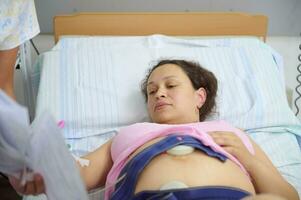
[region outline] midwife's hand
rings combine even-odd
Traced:
[[[27,181],[24,186],[21,184],[21,180],[16,178],[12,176],[9,176],[9,181],[12,186],[16,191],[17,192],[23,195],[36,195],[40,194],[45,193],[45,187],[43,179],[41,175],[39,174],[34,174],[33,179],[32,181]]]
[[[217,132],[210,132],[209,134],[212,136],[213,140],[225,150],[229,153],[235,157],[236,157],[247,169],[250,164],[250,163],[255,161],[255,156],[252,155],[248,150],[240,138],[234,133],[230,132],[219,131]]]

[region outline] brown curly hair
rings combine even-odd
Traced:
[[[215,99],[216,97],[218,84],[217,86],[217,80],[214,74],[201,66],[201,65],[197,63],[192,61],[180,60],[161,60],[154,66],[149,70],[146,76],[142,81],[141,86],[141,90],[145,98],[146,103],[148,99],[147,88],[147,83],[150,76],[153,71],[157,68],[163,65],[168,64],[174,64],[180,67],[185,73],[189,78],[195,90],[196,90],[202,87],[206,90],[206,100],[204,104],[199,110],[199,121],[204,121],[208,115],[212,112],[216,105]]]

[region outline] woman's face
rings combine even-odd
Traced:
[[[182,69],[178,66],[174,64],[165,64],[155,69],[151,74],[148,80],[147,87],[147,92],[148,98],[147,105],[149,114],[153,122],[159,123],[172,124],[178,124],[198,122],[199,120],[199,108],[204,104],[206,97],[206,91],[202,88],[195,90],[189,78]]]

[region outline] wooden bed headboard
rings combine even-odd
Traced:
[[[146,13],[136,12],[127,13],[121,12],[106,12],[102,13],[80,13],[72,15],[62,15],[54,17],[54,29],[55,41],[56,43],[61,35],[101,35],[122,36],[141,35],[162,34],[176,36],[220,36],[218,35],[233,36],[256,36],[261,38],[265,41],[266,37],[268,20],[266,16],[262,15],[251,15],[243,13],[229,12],[161,12],[144,12]]]

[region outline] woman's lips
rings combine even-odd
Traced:
[[[160,110],[169,105],[171,105],[165,102],[160,102],[156,104],[154,109],[155,111]]]

